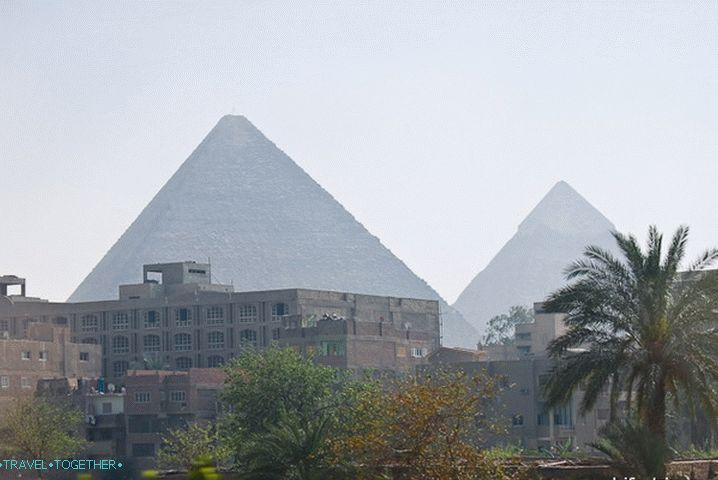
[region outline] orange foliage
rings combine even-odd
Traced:
[[[363,466],[359,475],[365,478],[376,478],[369,471],[376,467],[388,467],[401,477],[422,480],[491,478],[498,480],[516,478],[517,472],[507,473],[501,464],[485,456],[480,447],[485,433],[499,430],[499,425],[488,419],[497,417],[487,414],[494,404],[500,388],[496,379],[483,372],[470,379],[463,372],[435,371],[424,375],[395,380],[386,388],[367,389],[357,394],[350,416],[341,420],[347,431],[331,441],[331,448],[336,458],[351,459],[354,464]]]

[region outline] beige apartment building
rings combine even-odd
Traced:
[[[316,355],[318,362],[358,371],[368,368],[383,371],[412,371],[415,366],[426,362],[426,357],[440,345],[440,316],[438,302],[433,300],[409,299],[340,292],[299,289],[247,292],[234,292],[232,286],[211,283],[211,265],[192,262],[178,262],[143,266],[143,283],[120,286],[118,300],[75,303],[56,303],[23,297],[24,301],[0,302],[0,320],[11,331],[19,331],[31,323],[66,323],[70,328],[72,341],[84,345],[97,345],[102,351],[101,372],[108,382],[119,384],[129,369],[147,367],[160,369],[185,371],[190,369],[219,367],[246,348],[265,348],[274,343],[292,346],[302,352]]]
[[[0,313],[0,411],[6,408],[16,398],[32,395],[35,391],[39,380],[59,378],[68,378],[75,382],[79,380],[99,377],[101,368],[101,348],[97,345],[80,344],[72,342],[69,327],[64,319],[56,318],[49,322],[43,323],[24,317],[10,318]],[[5,293],[0,298],[0,312],[9,312],[29,300],[22,295],[8,295],[8,286],[21,286],[24,294],[24,280],[16,277],[0,277],[0,293]]]

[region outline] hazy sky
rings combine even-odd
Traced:
[[[621,229],[642,234],[652,222],[669,231],[684,222],[692,227],[692,254],[718,243],[718,3],[714,2],[385,2],[116,2],[0,2],[0,239],[0,272],[28,277],[29,294],[64,301],[224,113],[243,113],[412,268],[451,302],[515,231],[521,220],[557,180],[566,180]]]

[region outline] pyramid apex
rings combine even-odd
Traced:
[[[560,181],[556,182],[546,195],[547,197],[553,194],[562,193],[560,192],[572,193],[579,196],[581,195],[567,182],[563,180],[558,180]]]
[[[228,114],[222,116],[203,141],[201,145],[221,143],[222,144],[229,144],[237,146],[264,139],[266,138],[258,128],[249,121],[245,116],[241,115]]]
[[[595,230],[608,231],[615,229],[612,223],[580,194],[565,181],[560,180],[552,187],[519,226],[519,231],[532,229],[540,225],[556,230],[565,231]]]
[[[228,129],[237,130],[250,130],[259,131],[244,115],[227,114],[227,115],[222,116],[214,128],[215,130],[219,129],[224,130]]]
[[[221,117],[218,124],[225,123],[251,123],[244,115],[230,114],[226,114]]]

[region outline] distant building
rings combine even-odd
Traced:
[[[514,344],[487,346],[484,350],[472,352],[454,349],[440,349],[429,358],[432,366],[444,365],[453,368],[460,368],[469,373],[483,371],[502,379],[503,390],[499,403],[509,435],[500,435],[489,440],[493,443],[507,443],[520,445],[527,449],[550,448],[567,443],[574,447],[586,448],[587,444],[597,440],[599,430],[609,419],[609,389],[601,393],[596,406],[584,416],[579,415],[579,407],[583,392],[580,388],[568,404],[558,407],[549,407],[546,403],[542,390],[554,361],[547,356],[546,348],[549,342],[563,333],[566,328],[563,322],[565,315],[544,312],[541,304],[537,302],[534,306],[534,322],[516,326]],[[619,401],[619,407],[626,405]]]
[[[101,370],[101,348],[97,345],[78,344],[70,341],[71,335],[67,325],[50,324],[35,322],[23,319],[10,326],[8,319],[0,317],[0,411],[8,406],[12,400],[24,396],[30,396],[35,393],[39,380],[70,377],[74,382],[83,379],[99,377]],[[6,305],[9,297],[0,297],[0,311],[4,300]]]
[[[118,386],[116,390],[100,392],[95,389],[83,393],[86,428],[86,438],[89,443],[86,454],[91,458],[117,458],[121,459],[127,457],[127,435],[125,411],[125,405],[126,393],[125,389]]]
[[[123,460],[126,456],[126,430],[124,413],[125,395],[124,389],[111,384],[98,390],[98,386],[104,385],[104,381],[99,379],[88,379],[78,380],[70,378],[43,379],[38,382],[36,396],[57,405],[74,408],[83,412],[84,417],[79,434],[88,441],[88,445],[82,457],[97,459],[112,458]]]
[[[126,448],[129,455],[134,458],[138,466],[155,466],[155,458],[162,442],[162,437],[168,430],[181,427],[193,422],[205,422],[215,420],[220,411],[219,396],[224,384],[224,372],[220,369],[210,369],[192,368],[185,372],[131,370],[125,380],[126,391],[124,397],[125,429],[127,433]]]
[[[21,330],[30,322],[56,323],[65,322],[70,326],[73,341],[86,345],[99,345],[102,350],[102,374],[111,382],[120,383],[128,370],[142,366],[167,370],[182,370],[219,367],[246,348],[265,348],[274,343],[289,345],[305,353],[316,352],[321,363],[358,370],[369,368],[386,371],[410,371],[439,346],[440,330],[439,305],[436,300],[421,300],[316,290],[296,289],[234,293],[231,286],[211,283],[210,265],[192,262],[144,265],[142,284],[119,286],[119,300],[76,303],[57,303],[42,301],[0,302],[0,323],[12,331]]]

